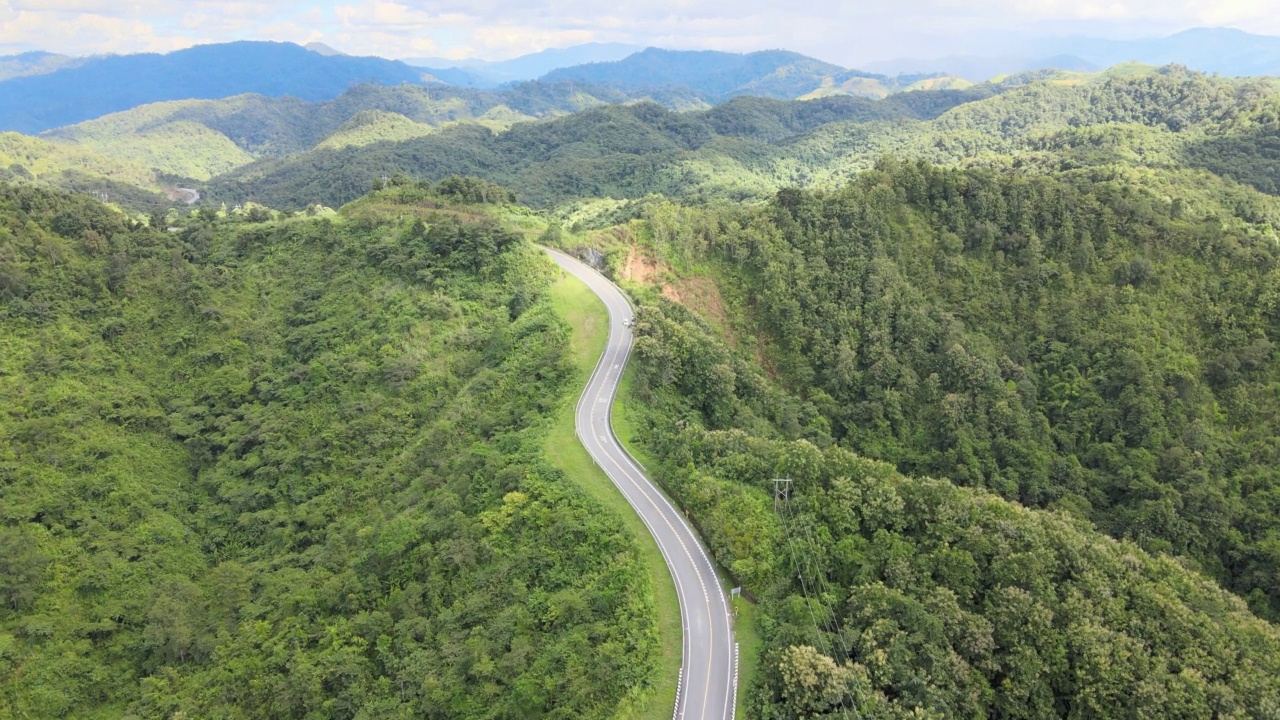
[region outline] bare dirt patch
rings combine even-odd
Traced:
[[[666,269],[643,255],[638,249],[633,247],[629,251],[620,273],[622,279],[646,285],[653,284],[655,276]]]
[[[683,304],[723,330],[728,330],[728,317],[722,296],[714,281],[709,278],[696,276],[679,280],[675,283],[666,285],[663,290],[664,296]]]

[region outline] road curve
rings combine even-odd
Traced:
[[[715,570],[697,534],[617,440],[610,424],[611,407],[632,348],[631,306],[619,288],[589,266],[561,252],[546,249],[555,262],[582,281],[604,302],[609,314],[608,344],[578,403],[575,420],[577,435],[591,456],[623,494],[654,536],[673,578],[679,600],[683,631],[683,661],[674,712],[675,720],[734,720],[737,652],[733,632],[730,607]]]

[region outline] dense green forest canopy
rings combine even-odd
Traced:
[[[759,717],[905,717],[917,711],[936,717],[1269,717],[1280,702],[1280,630],[1267,621],[1280,617],[1280,444],[1280,357],[1273,346],[1280,327],[1280,201],[1199,171],[1080,170],[1058,173],[958,170],[886,159],[854,182],[832,193],[785,190],[763,208],[650,206],[636,232],[688,282],[673,281],[674,296],[715,289],[715,325],[663,297],[650,296],[637,315],[637,400],[647,418],[639,435],[659,462],[658,476],[698,521],[720,561],[763,602],[766,645],[752,703]],[[791,502],[773,503],[773,478],[791,478]]]
[[[940,170],[925,164],[889,162],[830,196],[784,190],[766,210],[724,215],[652,213],[655,235],[706,259],[724,274],[725,294],[764,339],[771,367],[828,422],[833,441],[911,473],[944,477],[1031,505],[1065,509],[1151,549],[1194,558],[1202,570],[1242,594],[1264,617],[1280,618],[1280,558],[1274,546],[1280,531],[1279,417],[1280,359],[1274,348],[1280,325],[1280,201],[1199,174],[1183,172],[1144,178],[1136,173],[1080,171],[1054,176]]]
[[[549,262],[527,242],[463,201],[474,195],[503,200],[486,184],[461,180],[438,188],[396,183],[336,216],[262,223],[194,217],[175,233],[154,231],[86,198],[0,185],[0,715],[7,717],[450,718],[606,717],[648,683],[655,638],[649,587],[629,537],[540,457],[543,418],[569,396],[568,329],[548,305]]]
[[[1276,392],[1279,367],[1269,339],[1276,327],[1276,202],[1237,187],[1214,199],[1192,178],[1171,178],[1186,198],[1174,203],[1135,178],[1033,177],[886,162],[858,182],[832,195],[785,191],[765,210],[727,212],[655,207],[644,229],[672,263],[717,278],[730,326],[720,329],[665,298],[648,297],[637,314],[637,384],[646,448],[659,459],[657,474],[702,527],[718,559],[762,602],[765,649],[750,704],[757,717],[1269,717],[1280,702],[1280,630],[1257,615],[1276,617]],[[791,502],[775,504],[773,478],[791,478]],[[1220,589],[1215,576],[1250,602]]]

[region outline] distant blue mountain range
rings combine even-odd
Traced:
[[[704,101],[715,103],[740,95],[751,95],[781,99],[793,99],[807,95],[826,85],[835,86],[856,77],[875,79],[880,87],[891,91],[894,79],[851,70],[786,50],[769,50],[743,54],[713,51],[679,51],[649,48],[618,61],[593,63],[553,70],[540,79],[545,82],[575,82],[634,93],[655,88],[687,88]]]
[[[1152,65],[1180,64],[1199,71],[1234,76],[1280,75],[1280,37],[1258,35],[1227,28],[1196,28],[1165,37],[1133,40],[1116,40],[1082,37],[1038,37],[1013,39],[993,55],[960,55],[941,58],[904,58],[867,64],[865,69],[890,75],[905,73],[938,72],[957,75],[976,82],[1000,75],[1050,67],[1071,70],[1097,70],[1130,60]]]
[[[429,68],[432,75],[448,83],[472,87],[491,88],[508,83],[537,79],[557,69],[590,63],[605,62],[620,60],[642,50],[642,46],[617,43],[590,43],[567,48],[549,49],[503,61],[488,61],[472,59],[458,61],[441,58],[410,58],[403,61],[416,67]]]
[[[84,58],[74,58],[47,52],[36,51],[7,56],[0,56],[0,81],[18,77],[50,73],[62,68],[82,64],[88,60]]]
[[[0,130],[33,134],[153,102],[184,99],[212,99],[248,93],[320,101],[334,98],[356,84],[442,84],[481,89],[536,79],[546,82],[570,82],[606,87],[630,97],[666,97],[694,107],[742,95],[789,99],[830,94],[881,95],[906,89],[924,74],[939,73],[981,81],[996,75],[1046,68],[1092,71],[1130,60],[1156,65],[1179,63],[1197,70],[1233,75],[1280,75],[1280,38],[1227,29],[1193,29],[1166,38],[1126,41],[1085,38],[1013,38],[993,56],[958,56],[936,59],[901,59],[850,70],[792,52],[775,50],[743,54],[707,51],[676,51],[617,44],[593,44],[544,51],[500,62],[472,60],[454,62],[430,58],[401,61],[345,55],[323,44],[304,47],[288,43],[244,42],[200,46],[171,53],[71,58],[46,52],[0,57]]]
[[[159,101],[182,99],[212,99],[247,93],[278,97],[288,95],[314,101],[334,98],[356,83],[373,82],[386,85],[431,82],[433,78],[422,69],[382,58],[323,55],[289,43],[237,42],[225,44],[199,46],[163,55],[149,54],[95,57],[48,73],[11,78],[0,83],[0,131],[12,130],[30,134]]]

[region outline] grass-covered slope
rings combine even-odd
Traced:
[[[95,150],[78,144],[29,137],[14,133],[0,133],[0,182],[21,184],[91,193],[132,210],[148,212],[162,211],[174,203],[163,193],[162,183],[153,169],[129,157]]]
[[[577,395],[560,407],[545,441],[547,457],[600,505],[610,509],[638,546],[648,573],[658,620],[657,627],[659,643],[654,664],[655,691],[630,710],[638,720],[666,720],[675,702],[682,661],[683,638],[680,607],[671,573],[657,543],[644,523],[610,479],[591,457],[578,439],[575,426]],[[605,347],[608,334],[608,314],[604,305],[586,285],[571,275],[564,272],[549,290],[553,306],[572,328],[572,355],[579,387],[585,387]]]
[[[647,577],[633,545],[610,514],[585,497],[541,457],[545,419],[571,393],[568,330],[548,304],[548,261],[518,237],[430,190],[394,188],[333,217],[262,224],[192,222],[178,234],[133,225],[93,201],[26,188],[0,187],[0,633],[0,715],[19,717],[605,717],[648,684],[655,636]]]
[[[8,181],[42,181],[53,183],[68,172],[78,172],[82,174],[141,187],[155,187],[155,174],[143,163],[121,156],[112,157],[73,143],[57,142],[10,133],[0,133],[0,172],[5,173],[1,179]]]
[[[358,113],[322,141],[317,147],[339,149],[350,147],[360,147],[379,142],[398,142],[428,135],[436,130],[431,125],[416,122],[400,114],[374,110],[369,110]]]
[[[161,175],[206,182],[215,176],[230,172],[253,161],[255,157],[236,145],[230,138],[202,124],[189,120],[178,120],[148,126],[117,134],[90,133],[68,134],[63,137],[74,137],[78,145],[108,156],[128,159],[131,163],[144,166]]]

